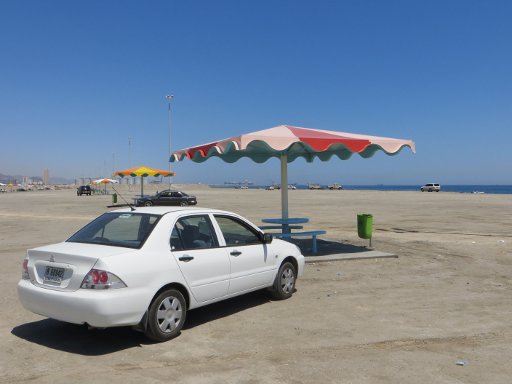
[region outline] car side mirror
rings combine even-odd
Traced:
[[[270,233],[263,233],[262,243],[263,242],[265,244],[270,244],[272,242],[273,238],[272,234]]]

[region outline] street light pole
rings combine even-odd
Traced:
[[[171,101],[173,100],[174,96],[175,95],[166,95],[165,97],[168,103],[168,141],[169,149],[168,147],[169,152],[167,160],[169,164],[168,166],[169,172],[172,172],[171,167],[170,157],[171,155]],[[169,177],[169,191],[171,188],[172,177],[170,174]]]
[[[132,141],[134,138],[129,136],[128,139],[128,167],[131,168],[131,147]],[[129,179],[127,177],[127,184],[130,185],[129,183]]]

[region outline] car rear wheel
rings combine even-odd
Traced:
[[[158,295],[149,308],[148,317],[148,325],[145,334],[148,338],[159,342],[166,341],[178,336],[186,319],[186,302],[181,292],[175,289],[167,289]]]
[[[282,300],[286,299],[292,296],[295,289],[296,275],[296,270],[293,264],[289,262],[284,262],[281,266],[276,277],[273,285],[270,289],[270,293],[275,299]]]
[[[149,207],[153,205],[154,204],[150,201],[146,201],[145,203],[144,201],[144,206]]]

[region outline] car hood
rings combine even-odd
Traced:
[[[158,198],[157,197],[156,195],[152,195],[150,196],[138,197],[137,200],[146,200]]]

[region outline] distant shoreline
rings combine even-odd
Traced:
[[[503,195],[512,195],[512,185],[442,185],[440,193],[490,194]],[[420,185],[343,185],[342,191],[367,191],[420,192]],[[215,184],[193,183],[172,183],[170,188],[186,192],[190,190],[217,189],[240,189],[243,184],[238,185],[234,184]],[[115,193],[114,189],[128,193],[139,193],[141,188],[140,184],[116,184],[113,186],[109,184],[106,187],[107,194]],[[144,184],[144,190],[145,194],[151,194],[168,188],[168,184]],[[64,185],[53,185],[47,189],[76,189],[78,185],[69,184]],[[248,185],[242,189],[261,190],[266,189],[269,185]],[[0,192],[19,192],[15,186],[0,187]],[[298,190],[309,190],[308,185],[294,184],[289,184],[294,186]],[[320,186],[320,190],[329,190],[328,185],[318,184],[314,184]],[[103,185],[94,189],[101,192],[105,189]],[[438,192],[424,192],[436,194]],[[277,189],[277,184],[272,185]],[[39,190],[35,188],[29,191]]]
[[[469,193],[498,194],[512,194],[512,185],[441,185],[441,192]],[[421,185],[382,185],[343,185],[343,190],[359,190],[382,191],[420,191]],[[214,188],[223,188],[234,189],[241,187],[233,184],[210,184],[209,187]],[[265,189],[267,185],[248,185],[248,189]],[[297,189],[301,190],[308,189],[308,185],[293,184]],[[319,184],[322,189],[328,189],[328,185]]]

